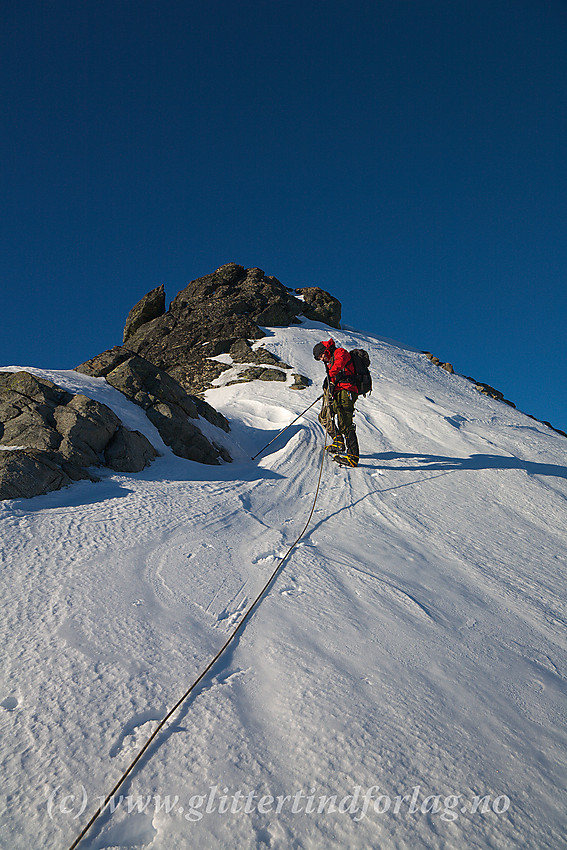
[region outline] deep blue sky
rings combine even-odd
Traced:
[[[69,368],[119,342],[127,310],[147,291],[164,282],[168,301],[188,282],[230,261],[262,268],[289,286],[320,285],[341,299],[345,323],[433,352],[460,371],[495,385],[524,410],[567,430],[565,323],[567,318],[567,2],[561,0],[126,0],[21,0],[0,5],[1,189],[0,278],[2,282],[0,363]]]

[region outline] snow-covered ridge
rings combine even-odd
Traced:
[[[422,354],[349,329],[331,333],[339,345],[367,348],[371,358],[375,392],[356,404],[362,465],[348,472],[326,462],[314,518],[307,534],[238,641],[122,790],[123,802],[94,832],[84,847],[211,848],[367,847],[394,848],[556,848],[564,846],[565,686],[567,675],[565,564],[567,553],[567,458],[565,438],[508,406],[480,395],[467,380],[437,369]],[[206,399],[231,421],[230,438],[240,451],[237,463],[209,468],[165,454],[140,474],[110,474],[99,484],[84,482],[46,496],[0,505],[2,552],[1,636],[4,656],[0,681],[1,758],[7,803],[0,824],[0,847],[67,847],[159,720],[212,657],[303,525],[311,505],[323,441],[315,407],[253,463],[248,459],[318,396],[324,372],[311,356],[314,343],[329,336],[329,327],[306,321],[302,326],[266,329],[265,347],[312,379],[312,386],[298,394],[282,383],[254,382],[210,389]],[[112,387],[72,372],[67,379],[111,407]],[[147,802],[140,812],[128,811],[127,797]],[[42,373],[61,386],[63,373]]]

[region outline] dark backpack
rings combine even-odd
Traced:
[[[372,392],[372,378],[369,370],[370,360],[369,356],[366,350],[362,349],[354,349],[349,352],[354,366],[355,371],[354,382],[358,388],[359,394],[364,396]]]

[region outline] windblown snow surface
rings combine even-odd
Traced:
[[[565,775],[567,440],[521,413],[479,394],[468,380],[437,368],[419,353],[361,333],[336,331],[337,343],[370,351],[375,391],[356,405],[362,464],[355,470],[342,470],[325,457],[320,493],[309,529],[238,638],[161,733],[82,844],[82,848],[379,848],[385,850],[566,847]],[[301,393],[279,383],[227,384],[235,372],[226,372],[206,398],[232,422],[231,435],[222,435],[236,462],[210,468],[174,457],[168,450],[141,474],[106,474],[100,483],[81,482],[47,496],[1,503],[2,564],[0,701],[2,784],[1,848],[68,848],[158,723],[217,652],[302,528],[313,503],[324,438],[314,407],[255,461],[249,459],[321,393],[322,367],[312,359],[312,345],[330,334],[326,326],[306,322],[297,328],[269,329],[263,344],[314,381]],[[110,404],[130,424],[157,438],[141,411],[100,380],[69,372],[30,370]]]

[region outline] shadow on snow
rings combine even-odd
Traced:
[[[531,475],[544,475],[567,479],[567,467],[524,460],[511,456],[484,454],[474,454],[467,458],[463,458],[421,454],[408,454],[392,452],[380,453],[382,454],[368,455],[363,459],[369,461],[414,460],[415,464],[396,466],[384,464],[361,463],[360,466],[371,466],[375,468],[400,471],[444,471],[499,469],[521,469]]]

